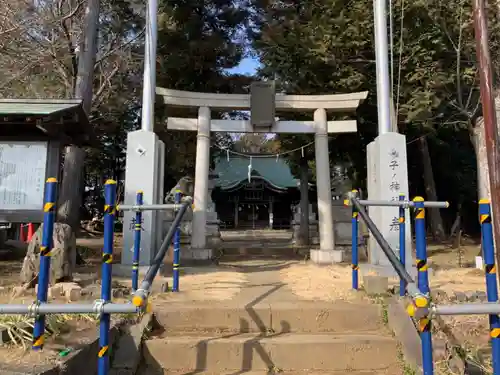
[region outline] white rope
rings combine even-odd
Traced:
[[[229,154],[231,154],[252,159],[253,158],[276,158],[276,161],[278,161],[279,157],[287,155],[295,152],[300,151],[302,152],[302,156],[304,156],[304,149],[314,144],[315,140],[304,145],[291,150],[274,154],[264,155],[252,155],[231,150],[227,148],[219,146],[218,144],[213,145],[222,151],[226,152],[227,159],[229,160]]]

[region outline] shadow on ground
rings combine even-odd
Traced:
[[[275,337],[293,331],[288,321],[280,321],[281,328],[279,332],[269,332],[266,325],[255,311],[254,307],[262,301],[285,286],[285,283],[270,283],[272,284],[252,285],[248,287],[264,286],[270,288],[266,291],[247,304],[244,308],[250,318],[261,331],[244,343],[241,362],[241,369],[229,374],[232,375],[238,375],[243,374],[251,370],[254,356],[259,356],[268,369],[268,374],[274,374],[280,372],[260,343],[260,339]],[[195,375],[207,370],[208,345],[214,338],[199,341],[196,345],[197,352],[195,369],[181,373],[184,375]],[[139,372],[142,375],[162,375],[167,372],[157,363],[153,360],[151,354],[147,352],[147,348],[145,346],[143,356],[148,356],[149,360],[147,366],[143,363]],[[250,324],[248,320],[240,317],[240,323],[239,332],[219,337],[217,339],[231,338],[250,331]],[[241,272],[256,272],[263,269],[262,265],[250,265],[233,265]],[[278,270],[289,266],[290,263],[282,262],[264,268],[267,270]],[[156,332],[161,335],[161,329]]]

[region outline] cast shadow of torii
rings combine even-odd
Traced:
[[[249,303],[245,306],[245,310],[261,332],[256,336],[245,341],[243,345],[243,353],[241,369],[229,375],[239,375],[244,373],[251,369],[253,360],[254,350],[261,358],[266,365],[267,369],[269,375],[276,373],[277,369],[272,360],[259,341],[264,338],[269,338],[276,337],[282,334],[291,332],[291,328],[288,322],[284,321],[280,322],[281,327],[280,332],[275,332],[269,331],[266,325],[255,311],[253,307],[286,284],[281,283],[276,283],[272,288]],[[196,370],[185,374],[186,375],[194,375],[204,371],[207,367],[208,343],[215,340],[224,339],[238,336],[242,333],[250,332],[250,326],[247,320],[240,318],[240,325],[239,332],[221,337],[204,340],[197,343],[197,347]]]

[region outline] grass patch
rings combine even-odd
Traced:
[[[9,344],[26,349],[30,346],[33,338],[34,321],[33,317],[26,315],[0,315],[0,329],[5,330],[10,339],[10,343]],[[68,326],[69,321],[85,320],[90,321],[97,321],[97,318],[89,314],[52,314],[45,317],[45,334],[49,336],[61,334]]]
[[[402,375],[416,375],[417,373],[413,367],[409,364],[405,360],[401,344],[399,344],[398,347],[398,359],[401,364],[402,368]]]

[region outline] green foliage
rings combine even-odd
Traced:
[[[411,195],[425,192],[422,179],[421,155],[415,140],[423,136],[428,137],[439,196],[455,203],[476,200],[476,176],[475,157],[470,139],[475,121],[480,114],[477,68],[475,61],[475,46],[471,3],[464,0],[422,0],[412,1],[394,0],[393,4],[394,58],[392,62],[394,105],[397,110],[399,130],[407,136]],[[377,127],[375,54],[373,42],[373,5],[371,0],[352,1],[338,0],[312,1],[284,0],[254,0],[253,25],[251,39],[263,66],[259,73],[261,77],[275,78],[283,92],[298,94],[327,94],[369,90],[369,97],[357,111],[358,135],[337,135],[330,140],[330,158],[334,163],[347,162],[355,185],[362,188],[366,175],[366,146],[376,135]],[[496,76],[500,67],[500,26],[498,9],[489,9],[489,21],[490,47]],[[287,135],[279,138],[284,149],[292,149],[308,142],[304,135]],[[296,175],[299,155],[291,155],[290,162]],[[305,157],[313,159],[314,154],[309,151]]]
[[[248,133],[246,134],[242,134],[233,144],[232,148],[236,151],[240,153],[259,154],[277,154],[280,152],[281,144],[275,137],[271,137],[263,133]]]
[[[172,0],[161,0],[158,21],[159,28],[158,50],[157,86],[175,89],[205,92],[219,92],[242,93],[245,85],[249,83],[248,78],[240,76],[228,76],[224,70],[236,66],[244,55],[244,42],[241,31],[248,19],[244,4],[236,4],[229,0],[212,0],[208,1],[192,0],[180,2]],[[186,175],[194,175],[196,148],[196,132],[176,132],[157,129],[166,146],[166,166],[165,175],[167,187],[172,185],[180,178]],[[157,108],[157,124],[165,124],[166,116],[184,116],[197,117],[197,113],[171,109],[167,111],[160,103]],[[227,135],[216,134],[212,136],[212,142],[226,146],[232,142]],[[218,156],[218,151],[213,147],[212,157]],[[216,119],[217,113],[211,114]]]
[[[127,132],[139,128],[142,96],[142,75],[144,56],[144,34],[145,6],[143,2],[118,0],[101,0],[97,55],[94,70],[94,87],[93,106],[90,119],[100,144],[96,149],[88,149],[85,165],[85,213],[93,216],[102,210],[102,184],[108,178],[123,179]],[[248,77],[230,76],[224,70],[236,66],[244,54],[244,38],[242,31],[248,19],[245,5],[227,0],[187,0],[182,2],[171,0],[161,0],[159,4],[157,60],[157,85],[161,87],[206,92],[241,92],[248,83]],[[85,27],[85,3],[59,2],[42,2],[29,8],[24,1],[0,0],[3,18],[0,27],[0,72],[7,78],[0,83],[0,97],[48,97],[61,98],[74,97],[78,70],[79,49]],[[167,112],[161,102],[157,101],[155,130],[166,145],[166,166],[165,177],[167,188],[182,176],[194,173],[196,132],[167,132],[164,125],[167,116],[186,115],[196,117],[197,113],[185,113],[172,109]],[[213,141],[226,146],[232,144],[228,135],[213,134]],[[119,195],[124,187],[119,184]]]

